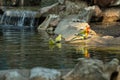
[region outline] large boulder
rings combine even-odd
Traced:
[[[86,17],[82,19],[79,19],[82,17],[78,15],[70,15],[68,16],[62,20],[60,22],[54,32],[56,33],[54,34],[61,34],[62,36],[65,40],[66,41],[71,41],[74,37],[75,39],[75,36],[78,40],[78,36],[77,38],[76,35],[77,34],[87,26],[91,26],[87,23],[88,18],[87,20]],[[97,34],[92,30],[91,30],[89,35],[87,36],[91,37]]]
[[[43,68],[41,67],[37,67],[32,69],[31,68],[30,80],[60,80],[61,73],[58,71],[54,69]]]
[[[114,59],[111,61],[105,64],[100,60],[94,59],[90,59],[80,58],[78,64],[73,68],[75,69],[73,69],[64,76],[63,75],[63,80],[110,80],[110,77],[113,72],[116,71],[119,63],[118,59]]]

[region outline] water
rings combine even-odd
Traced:
[[[33,11],[21,10],[9,10],[5,11],[1,18],[1,24],[8,26],[8,25],[11,26],[17,26],[21,27],[23,26],[27,27],[25,26],[29,27],[33,27],[34,25],[35,15],[36,17],[37,12]]]
[[[60,69],[73,68],[77,62],[77,59],[80,58],[84,57],[88,58],[88,57],[92,58],[99,59],[105,62],[109,61],[114,58],[118,58],[120,61],[120,47],[119,45],[109,46],[110,47],[106,46],[103,47],[99,46],[95,47],[95,46],[90,47],[86,47],[86,45],[77,45],[65,43],[64,41],[60,44],[62,45],[61,47],[56,45],[54,46],[49,46],[48,43],[49,35],[44,31],[37,32],[33,30],[15,29],[3,29],[3,36],[0,36],[0,70],[20,68],[18,69],[29,69],[35,67],[39,67],[37,66],[44,67]],[[86,53],[88,54],[85,54]]]

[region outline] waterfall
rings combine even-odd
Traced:
[[[1,23],[2,25],[13,26],[17,26],[21,27],[25,26],[29,27],[33,27],[34,25],[35,15],[36,17],[37,12],[33,11],[17,10],[8,10],[6,11],[5,11],[1,18]]]

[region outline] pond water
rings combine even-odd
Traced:
[[[120,61],[120,45],[104,46],[93,46],[87,47],[86,45],[76,44],[69,44],[62,41],[61,44],[56,45],[58,44],[52,46],[48,45],[49,35],[44,31],[40,31],[38,32],[33,30],[15,29],[3,29],[3,34],[4,35],[0,36],[0,70],[20,68],[18,69],[29,69],[31,68],[40,66],[41,67],[54,68],[58,69],[73,68],[77,62],[77,59],[82,57],[99,59],[105,62],[109,61],[114,58],[118,58]]]

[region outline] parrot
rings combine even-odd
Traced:
[[[60,43],[62,39],[62,35],[60,33],[55,39],[55,40],[52,38],[49,39],[49,45],[53,45],[57,43]]]
[[[55,39],[56,44],[57,43],[61,42],[62,38],[62,35],[60,33]]]

